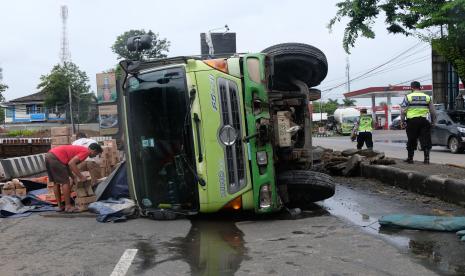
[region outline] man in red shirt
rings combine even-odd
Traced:
[[[75,212],[78,210],[71,205],[70,191],[71,189],[69,179],[73,172],[80,180],[84,181],[85,177],[81,173],[76,165],[83,161],[88,157],[94,157],[103,152],[100,145],[96,143],[91,143],[88,148],[83,146],[67,145],[60,146],[53,148],[46,154],[45,163],[48,175],[50,181],[54,182],[54,192],[57,200],[59,211],[71,212]],[[63,193],[66,206],[62,207],[61,196],[62,191]]]

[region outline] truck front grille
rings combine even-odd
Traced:
[[[225,146],[225,156],[227,168],[228,182],[228,192],[231,194],[235,193],[246,185],[245,176],[244,147],[242,140],[241,118],[240,105],[237,85],[233,81],[222,79],[218,80],[221,106],[222,124],[231,126],[237,131],[237,138],[235,143],[230,146]]]

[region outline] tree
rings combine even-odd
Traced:
[[[334,112],[339,106],[338,100],[336,99],[334,100],[329,98],[327,102],[321,102],[321,112],[326,113],[327,113],[331,116]],[[320,113],[320,102],[314,102],[313,105],[313,112],[316,113]]]
[[[170,52],[169,51],[170,42],[165,38],[161,39],[158,34],[150,30],[147,32],[143,30],[131,30],[124,33],[118,36],[115,41],[111,48],[113,52],[118,55],[117,59],[124,59],[135,60],[153,58],[160,58],[167,57],[166,52]],[[134,36],[143,35],[148,33],[152,38],[152,48],[142,51],[141,53],[128,51],[126,45],[128,38]]]
[[[0,83],[0,102],[3,102],[5,100],[4,97],[3,92],[5,92],[9,87],[7,85]]]
[[[57,115],[61,114],[69,108],[69,88],[71,88],[73,106],[72,108],[75,113],[78,109],[80,99],[85,97],[83,95],[88,94],[90,89],[89,80],[87,74],[79,69],[77,65],[71,62],[65,62],[63,65],[59,64],[55,65],[49,74],[40,76],[41,81],[37,88],[45,93],[45,107],[62,107],[56,110]],[[68,108],[64,107],[68,104]]]
[[[8,86],[4,84],[0,83],[0,102],[3,102],[5,99],[3,93],[4,92],[8,89]],[[4,108],[0,108],[0,123],[4,123],[5,118],[4,113],[5,113],[5,109]]]
[[[343,101],[343,105],[346,106],[355,106],[356,100],[347,98],[344,98]]]
[[[335,17],[331,19],[328,27],[331,29],[334,24],[343,18],[348,17],[349,21],[346,26],[343,38],[343,46],[346,52],[349,53],[349,48],[353,47],[359,35],[369,38],[375,37],[372,27],[379,14],[383,12],[386,18],[387,29],[389,33],[399,33],[407,36],[414,35],[431,43],[433,50],[443,56],[453,65],[462,81],[462,84],[465,80],[465,0],[382,0],[345,0],[336,4],[338,10]]]

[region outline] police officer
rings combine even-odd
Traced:
[[[431,126],[435,124],[436,118],[436,113],[430,96],[422,92],[420,83],[417,81],[412,81],[411,86],[412,92],[406,96],[402,104],[401,119],[403,123],[406,118],[406,131],[408,139],[407,145],[408,157],[404,162],[413,163],[414,152],[417,147],[418,138],[424,153],[424,163],[428,165],[430,161],[431,139]],[[427,119],[430,113],[431,122]]]
[[[360,115],[359,119],[355,122],[354,132],[355,134],[358,130],[357,143],[357,149],[362,149],[362,148],[364,144],[365,143],[368,149],[372,150],[373,148],[372,132],[374,127],[374,122],[372,118],[372,117],[367,115],[367,109],[363,107],[360,111]]]

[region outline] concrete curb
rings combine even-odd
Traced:
[[[393,167],[382,165],[371,165],[362,162],[360,165],[361,169],[361,176],[378,180],[386,184],[399,187],[417,193],[436,197],[446,201],[454,203],[465,207],[465,181],[457,179],[446,178],[436,175],[428,175],[413,171],[408,171]]]

